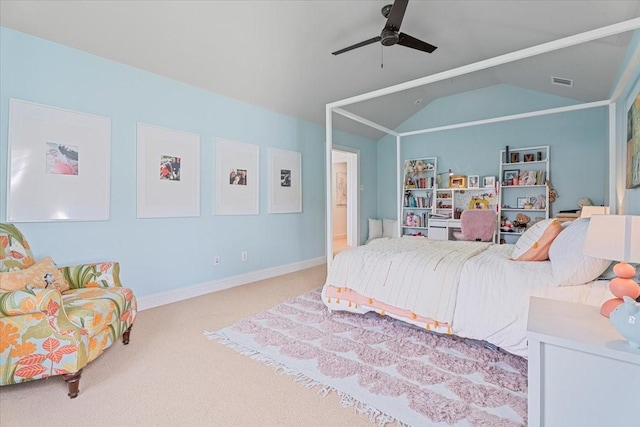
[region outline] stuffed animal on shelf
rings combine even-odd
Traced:
[[[546,200],[544,195],[540,194],[541,195],[536,196],[536,200],[533,205],[533,209],[546,209]]]
[[[520,213],[518,214],[517,214],[516,218],[513,222],[513,226],[517,228],[526,228],[528,223],[530,222],[530,217],[521,213]]]

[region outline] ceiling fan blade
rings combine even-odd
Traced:
[[[376,37],[369,39],[353,45],[331,53],[334,55],[338,55],[345,52],[361,47],[377,42],[381,40],[381,36],[376,36]]]
[[[390,12],[385,25],[385,29],[389,29],[399,31],[400,27],[402,23],[409,0],[396,0],[393,5]]]
[[[429,53],[431,53],[437,49],[437,47],[428,43],[415,38],[409,35],[404,33],[399,33],[399,39],[397,44],[407,47],[423,51]]]

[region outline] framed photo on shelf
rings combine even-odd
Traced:
[[[483,187],[487,188],[491,188],[495,187],[495,177],[493,176],[488,176],[483,178]]]
[[[520,161],[520,153],[518,152],[511,152],[510,155],[510,163],[519,163]]]
[[[510,185],[517,185],[520,171],[519,169],[513,169],[511,170],[504,170],[503,173],[503,185],[509,186]]]
[[[480,187],[479,176],[480,175],[469,175],[468,178],[468,188],[478,188]]]
[[[454,175],[449,177],[449,188],[466,188],[467,180],[467,176],[463,175]]]
[[[517,208],[520,209],[524,209],[524,205],[527,203],[529,203],[529,198],[527,197],[518,197],[517,200]]]

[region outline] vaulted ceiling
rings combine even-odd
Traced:
[[[285,114],[324,125],[325,104],[579,33],[640,17],[640,1],[554,1],[410,0],[400,30],[439,47],[430,54],[398,45],[386,47],[376,43],[335,56],[331,52],[379,35],[386,22],[380,11],[390,0],[324,1],[291,0],[287,1],[56,1],[19,1],[1,0],[0,5],[0,25],[30,34]],[[435,98],[502,83],[527,88],[585,102],[608,99],[632,33],[624,33],[358,104],[350,107],[351,111],[393,129]],[[338,117],[334,127],[375,139],[381,136],[380,132]],[[552,77],[574,80],[572,88],[551,84]]]

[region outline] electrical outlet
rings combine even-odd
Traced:
[[[244,261],[242,262],[247,261],[248,257],[248,255],[247,251],[242,251],[241,254],[241,260]]]
[[[218,256],[214,256],[214,257],[213,261],[214,265],[219,265],[220,263],[220,257]]]

